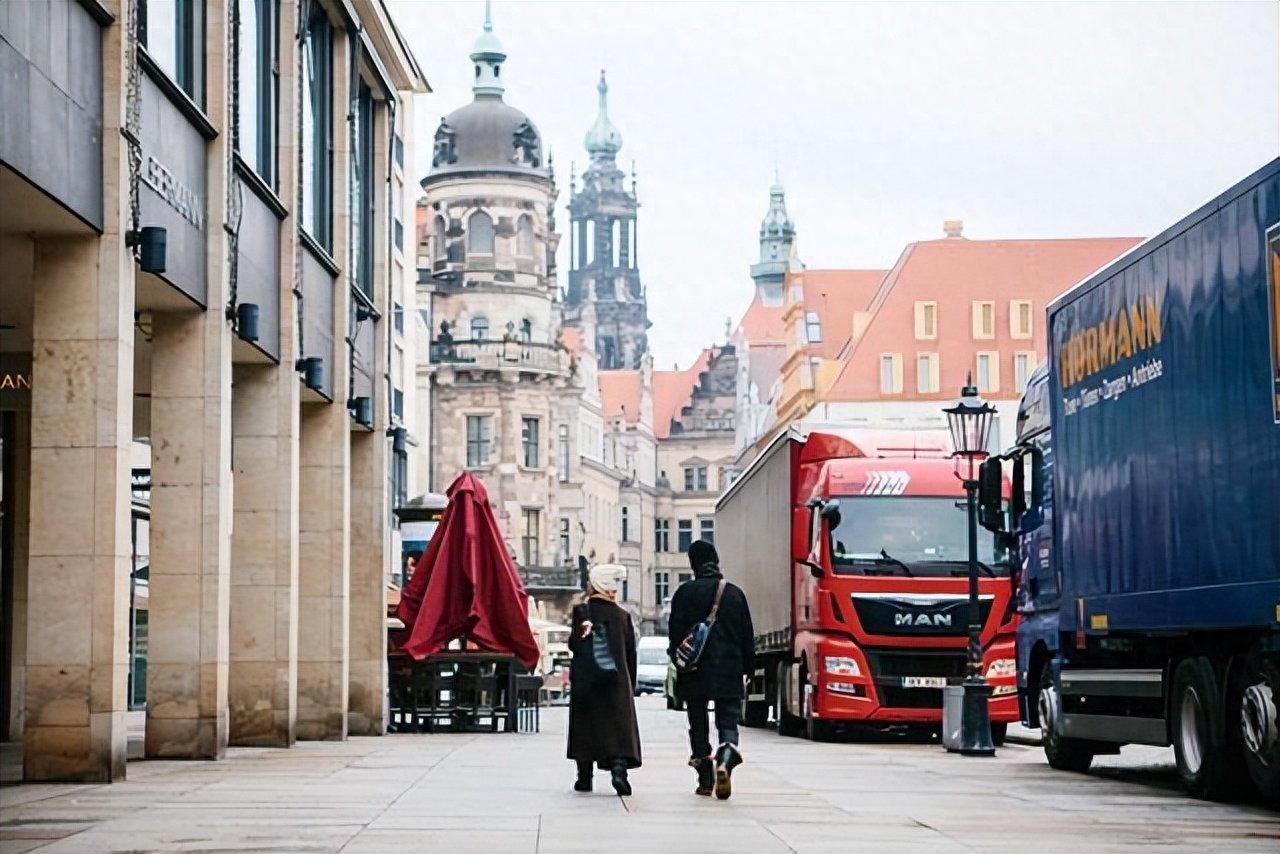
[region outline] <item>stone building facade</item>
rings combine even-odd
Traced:
[[[391,512],[407,437],[396,429],[397,354],[412,346],[400,326],[413,306],[403,239],[415,95],[429,90],[382,0],[289,2],[52,0],[6,5],[0,19],[0,59],[9,70],[0,89],[0,113],[20,117],[0,139],[0,344],[6,373],[22,373],[25,387],[0,397],[2,599],[4,736],[22,740],[26,780],[111,781],[126,775],[126,711],[144,710],[146,756],[216,760],[230,745],[276,745],[384,731],[387,590]]]

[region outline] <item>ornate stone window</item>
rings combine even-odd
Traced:
[[[490,255],[494,254],[495,234],[493,220],[488,214],[482,211],[477,211],[468,219],[468,252],[474,254],[485,254]]]
[[[520,216],[517,227],[517,239],[516,254],[521,257],[533,257],[535,253],[535,239],[532,218],[528,214]]]

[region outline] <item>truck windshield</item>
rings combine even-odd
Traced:
[[[860,496],[840,499],[841,521],[832,533],[832,563],[836,575],[887,574],[904,575],[902,564],[909,566],[911,575],[930,577],[961,575],[967,571],[968,549],[968,523],[965,499],[936,497]],[[999,548],[994,534],[978,528],[978,559],[984,567],[982,575],[1008,575],[1009,556],[1006,550]]]

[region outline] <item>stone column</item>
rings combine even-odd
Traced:
[[[231,580],[229,702],[231,744],[255,746],[291,746],[296,738],[298,658],[298,481],[299,385],[291,354],[277,366],[239,364],[234,367],[232,420],[234,480],[234,525],[231,543]]]
[[[374,431],[353,433],[351,437],[351,483],[350,658],[349,733],[353,735],[380,735],[385,733],[387,710],[387,646],[386,605],[388,554],[390,538],[389,509],[388,441],[385,436],[385,403],[379,407]]]
[[[228,743],[227,687],[229,655],[230,553],[232,475],[230,448],[230,332],[220,309],[196,314],[154,314],[151,400],[152,488],[150,598],[148,655],[146,756],[160,758],[221,758]]]
[[[117,231],[101,237],[39,241],[35,248],[29,543],[25,687],[24,780],[112,782],[125,776],[130,559],[130,458],[133,381],[133,267]]]
[[[343,405],[304,404],[301,417],[301,443],[299,543],[298,713],[297,738],[305,740],[341,740],[347,737],[349,650],[350,533],[349,427],[350,419]],[[335,376],[335,388],[346,388],[345,370],[341,381]]]

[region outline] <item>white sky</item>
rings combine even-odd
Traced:
[[[636,161],[640,194],[639,258],[653,325],[649,335],[657,367],[686,366],[703,346],[723,338],[726,317],[739,317],[753,294],[748,268],[758,255],[757,236],[776,162],[799,235],[800,257],[809,268],[890,267],[908,241],[940,237],[943,219],[962,218],[969,238],[1146,236],[1163,228],[1280,153],[1280,3],[863,3],[744,0],[495,0],[494,27],[509,56],[504,68],[507,101],[531,116],[554,154],[561,197],[557,225],[566,232],[569,161],[584,167],[583,137],[595,119],[599,69],[608,69],[611,117],[625,138],[619,165]],[[482,0],[390,0],[394,14],[435,92],[418,103],[417,168],[426,171],[439,118],[471,99],[470,48],[484,21]],[[567,238],[560,255],[562,285],[567,265]]]

